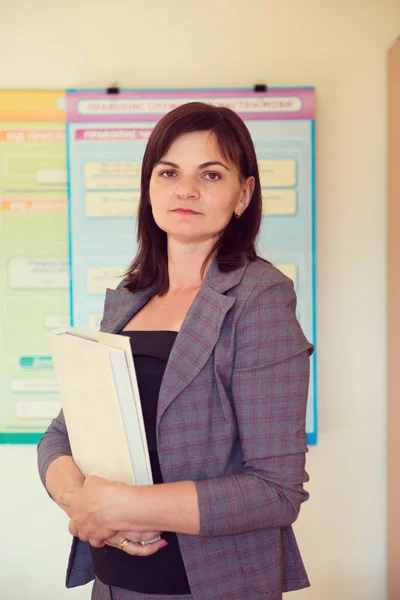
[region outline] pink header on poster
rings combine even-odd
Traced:
[[[228,107],[235,111],[245,120],[263,120],[314,119],[314,88],[287,88],[285,89],[272,89],[267,92],[255,92],[251,90],[185,90],[122,92],[116,95],[103,92],[67,92],[67,121],[71,123],[88,122],[125,122],[158,121],[164,114],[177,107],[188,102],[199,101]]]
[[[78,129],[75,133],[75,141],[118,141],[147,140],[151,133],[152,129],[148,128],[138,129],[110,129],[105,128],[101,129]]]

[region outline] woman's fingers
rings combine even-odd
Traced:
[[[103,547],[107,545],[115,547],[133,556],[150,556],[168,545],[168,543],[160,537],[162,533],[158,532],[129,532],[119,533],[104,541],[97,538],[90,537],[85,535],[81,532],[77,532],[79,539],[85,542],[89,542],[92,547],[99,548]],[[139,542],[150,542],[144,545]]]
[[[82,525],[75,519],[71,519],[68,528],[71,535],[78,537],[81,541],[86,542],[92,539],[105,540],[111,538],[117,534],[117,531],[109,529],[107,526],[88,526],[84,524]]]
[[[131,531],[127,532],[121,532],[104,541],[108,545],[113,546],[133,556],[148,556],[154,554],[169,544],[162,539],[156,539],[161,537],[161,532],[138,532]],[[151,542],[143,545],[139,542],[146,542],[146,541]],[[153,542],[150,541],[155,539],[158,540]]]
[[[133,542],[148,541],[153,540],[158,537],[161,536],[161,532],[147,532],[127,531],[123,531],[114,536],[117,543],[120,541],[121,536],[125,536],[122,538],[127,540]]]
[[[82,541],[84,542],[88,542],[89,541],[89,537],[81,531],[78,528],[73,520],[72,519],[69,523],[69,532],[72,536],[77,537]]]
[[[97,539],[92,538],[88,538],[90,539],[88,540],[91,546],[96,548],[100,548],[105,546],[105,542]]]
[[[122,541],[126,539],[131,542],[135,542],[148,541],[153,540],[161,536],[161,532],[147,532],[127,531],[123,531],[117,533],[113,536],[107,539],[106,542],[108,545],[112,545],[119,548]]]
[[[71,520],[69,524],[69,531],[73,536],[78,537],[81,541],[85,542],[89,542],[91,546],[98,548],[102,547],[106,544],[105,543],[104,541],[97,538],[94,538],[90,536],[87,536],[80,531],[78,529],[72,520]]]
[[[120,540],[118,547],[129,555],[134,556],[146,557],[156,553],[157,552],[168,545],[168,544],[165,540],[161,539],[159,541],[147,544],[144,546],[137,542],[128,541],[125,537],[124,539]]]

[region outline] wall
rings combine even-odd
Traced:
[[[387,489],[387,515],[388,527],[387,531],[388,571],[388,600],[396,600],[400,595],[400,574],[399,570],[400,554],[400,514],[399,507],[400,485],[400,439],[399,435],[400,417],[400,373],[399,369],[400,355],[400,322],[398,309],[400,297],[400,272],[398,262],[400,254],[400,173],[399,169],[400,155],[400,39],[390,50],[388,60],[388,204],[387,217],[388,221],[387,234],[387,286],[386,290],[387,302]]]
[[[44,0],[14,0],[2,13],[0,24],[1,87],[5,88],[104,87],[115,77],[125,87],[250,86],[261,73],[271,85],[316,85],[318,102],[317,129],[318,371],[320,442],[308,455],[311,497],[295,526],[313,587],[293,596],[301,600],[385,600],[385,290],[386,167],[385,136],[386,86],[386,51],[400,31],[400,3],[396,0],[324,0],[279,0],[204,0],[198,3],[176,0],[147,2],[143,0],[51,3]],[[88,588],[67,592],[62,589],[68,542],[66,519],[44,494],[36,475],[34,447],[1,447],[0,454],[2,481],[0,524],[0,595],[8,600],[84,599],[90,596]]]

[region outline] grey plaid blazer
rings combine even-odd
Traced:
[[[309,374],[309,357],[313,347],[305,338],[295,315],[296,299],[292,282],[278,270],[258,258],[227,274],[223,274],[214,260],[177,336],[169,358],[160,389],[157,422],[158,449],[164,481],[194,480],[197,488],[200,513],[200,532],[198,536],[177,534],[194,600],[279,600],[284,591],[300,589],[309,585],[291,525],[298,516],[300,505],[309,497],[302,484],[309,479],[304,469],[306,448],[305,421]],[[121,283],[116,290],[107,289],[102,327],[102,331],[118,333],[152,295],[153,287],[133,294]],[[48,428],[38,447],[39,468],[43,484],[47,467],[56,457],[71,453],[63,416],[61,412]],[[74,538],[67,573],[67,587],[85,584],[94,577],[89,545]]]

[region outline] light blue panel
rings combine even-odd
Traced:
[[[93,268],[119,268],[121,276],[137,252],[137,226],[135,217],[86,217],[85,212],[85,197],[88,192],[101,191],[88,189],[85,182],[85,164],[94,162],[103,163],[111,163],[141,162],[147,141],[75,141],[76,130],[103,129],[132,129],[133,124],[68,124],[70,182],[69,199],[70,233],[71,303],[71,320],[76,327],[88,327],[90,315],[103,314],[104,294],[89,293],[87,286],[87,270]],[[137,126],[144,129],[155,125],[143,123]],[[136,188],[123,188],[123,192],[140,191]],[[116,287],[120,280],[115,278],[114,284],[110,283],[110,287]],[[120,191],[108,187],[107,192]]]

